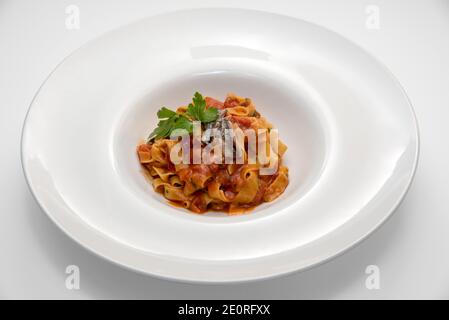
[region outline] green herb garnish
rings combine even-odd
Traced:
[[[203,123],[207,123],[215,121],[218,117],[218,109],[211,107],[206,109],[206,101],[199,92],[195,92],[193,99],[193,103],[189,104],[187,110],[187,114],[191,116],[195,120],[200,121]]]
[[[154,139],[156,140],[170,136],[173,131],[177,129],[185,129],[188,133],[192,133],[192,123],[189,119],[184,116],[177,113],[165,107],[163,107],[158,111],[157,115],[160,120],[158,123],[158,125],[148,137],[148,142]]]
[[[159,120],[158,125],[148,137],[148,141],[161,139],[170,136],[173,131],[177,129],[185,129],[188,133],[192,133],[193,128],[193,124],[191,120],[196,120],[205,123],[214,122],[218,117],[218,109],[211,107],[206,109],[206,102],[202,95],[198,92],[196,92],[192,100],[193,103],[189,104],[186,113],[191,119],[181,114],[179,114],[163,106],[157,113]]]
[[[176,112],[169,109],[165,107],[162,107],[157,113],[158,118],[160,119],[169,118],[176,115]]]

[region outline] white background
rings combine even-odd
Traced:
[[[269,299],[294,299],[311,298],[334,299],[424,298],[449,299],[449,0],[430,0],[290,1],[244,1],[240,0],[210,1],[125,1],[111,0],[36,1],[0,0],[0,293],[0,298],[55,298],[59,299],[102,298]],[[222,7],[251,8],[294,16],[326,27],[359,44],[387,65],[404,87],[414,106],[420,127],[421,141],[421,153],[417,174],[408,195],[391,219],[362,243],[340,257],[310,270],[271,280],[233,285],[201,285],[181,283],[157,279],[122,269],[90,253],[71,240],[52,223],[34,201],[24,179],[20,161],[20,136],[24,118],[31,100],[46,77],[63,58],[85,42],[105,32],[138,19],[164,12],[195,7]],[[73,264],[79,266],[81,273],[81,290],[69,290],[65,288],[66,266]],[[372,264],[380,266],[381,290],[368,290],[365,286],[365,268]],[[65,26],[65,8],[72,3],[80,8],[80,30],[67,30]],[[367,5],[377,5],[380,11],[380,30],[370,30],[365,27]]]

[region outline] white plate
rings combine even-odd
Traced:
[[[236,9],[203,9],[178,12],[149,18],[106,34],[82,47],[62,62],[46,81],[32,103],[24,127],[22,143],[22,161],[27,180],[38,202],[53,221],[72,238],[97,254],[126,267],[157,276],[188,281],[221,282],[261,279],[309,267],[341,253],[368,235],[391,214],[405,194],[415,171],[418,154],[418,138],[416,121],[409,101],[398,83],[385,67],[360,48],[336,34],[310,23],[274,14]],[[167,205],[165,200],[154,192],[141,173],[134,147],[154,128],[156,110],[163,105],[173,107],[186,103],[196,90],[221,99],[230,91],[253,98],[259,111],[278,127],[280,136],[289,147],[285,158],[290,170],[290,184],[285,193],[273,203],[262,205],[250,214],[230,217],[223,215],[198,215]]]

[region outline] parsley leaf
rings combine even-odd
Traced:
[[[158,118],[160,119],[169,118],[175,115],[177,113],[165,107],[162,107],[157,113]]]
[[[218,109],[211,107],[206,109],[206,102],[202,95],[198,92],[196,92],[192,100],[193,103],[189,104],[187,110],[187,114],[191,116],[195,120],[201,121],[203,123],[207,123],[215,121],[218,117]]]
[[[170,136],[173,131],[177,129],[185,129],[188,133],[192,133],[193,127],[192,122],[184,116],[177,113],[165,107],[164,107],[159,110],[157,114],[159,119],[163,119],[158,122],[158,125],[148,137],[147,141],[156,140]]]
[[[178,116],[178,117],[175,122],[175,129],[184,129],[188,131],[190,133],[192,133],[193,127],[193,125],[191,121],[185,117],[183,116]]]
[[[156,140],[168,137],[177,129],[183,129],[190,133],[193,131],[193,125],[191,120],[187,117],[185,115],[179,114],[163,106],[157,113],[158,118],[160,119],[157,126],[149,136],[147,141]],[[218,117],[218,109],[211,107],[206,109],[206,102],[202,95],[197,91],[192,99],[192,103],[188,105],[187,114],[191,119],[199,121],[203,123],[207,123],[215,121]]]
[[[213,121],[217,120],[218,116],[218,111],[216,108],[213,107],[207,108],[202,116],[203,117],[201,121],[205,123],[213,122]]]

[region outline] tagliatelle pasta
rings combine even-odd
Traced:
[[[224,211],[231,215],[240,214],[264,202],[271,202],[281,195],[289,183],[288,168],[283,165],[282,159],[288,147],[279,140],[272,125],[257,111],[251,99],[229,94],[223,102],[210,97],[204,98],[197,92],[192,103],[187,106],[179,107],[175,112],[163,107],[158,113],[159,123],[147,142],[136,147],[140,163],[151,178],[154,190],[162,195],[171,202],[197,213],[203,213],[209,210]],[[192,161],[195,147],[199,148],[200,162]],[[174,147],[184,142],[176,152]],[[178,150],[184,156],[179,159]],[[183,131],[182,135],[174,134]],[[197,136],[198,129],[202,133]]]

